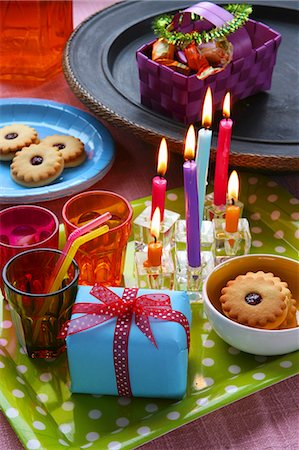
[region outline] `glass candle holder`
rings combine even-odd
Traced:
[[[248,220],[245,218],[241,218],[238,222],[238,230],[234,233],[228,233],[225,228],[225,220],[221,219],[213,219],[214,234],[215,240],[215,257],[216,265],[232,257],[237,256],[248,254],[250,250],[251,246],[251,236],[249,224]]]
[[[9,305],[19,344],[25,349],[31,358],[52,358],[58,356],[65,348],[64,340],[57,337],[62,325],[71,317],[71,309],[75,300],[79,275],[79,270],[75,261],[73,260],[59,290],[50,294],[46,290],[52,273],[62,252],[54,249],[34,249],[18,254],[8,261],[3,270],[3,277],[6,296]]]
[[[227,197],[227,200],[226,205],[215,205],[214,202],[214,192],[210,193],[205,196],[204,215],[204,219],[211,221],[214,219],[224,219],[225,217],[226,210],[226,206],[230,204],[230,201]],[[240,200],[236,200],[234,204],[240,208],[240,217],[242,217],[244,205],[243,204]]]
[[[212,251],[214,243],[214,237],[213,226],[211,221],[203,220],[201,224],[200,235],[201,251]],[[175,251],[186,250],[186,220],[181,219],[176,222],[175,227]]]
[[[161,265],[157,266],[151,266],[147,267],[145,264],[148,258],[147,246],[143,250],[135,252],[135,270],[138,287],[156,289],[173,289],[174,283],[174,264],[172,256],[171,251],[163,249],[162,256]]]
[[[205,280],[214,267],[214,254],[210,251],[201,251],[201,266],[194,268],[189,265],[186,250],[179,250],[175,252],[175,281],[174,288],[179,291],[183,290],[188,292],[189,298],[191,302],[202,302],[202,287]]]
[[[135,244],[136,250],[144,250],[148,243],[152,241],[152,236],[150,232],[151,222],[151,206],[147,206],[139,216],[137,216],[133,222],[133,233]],[[159,234],[159,238],[163,244],[163,248],[172,247],[174,243],[174,226],[180,217],[180,214],[168,210],[164,210],[164,219],[160,227]]]

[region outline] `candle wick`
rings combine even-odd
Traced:
[[[233,197],[231,200],[231,204],[234,205],[235,205],[235,201]]]
[[[156,244],[157,243],[157,239],[156,236],[152,236],[154,237],[154,243]]]

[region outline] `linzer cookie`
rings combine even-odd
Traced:
[[[42,140],[42,143],[48,146],[57,150],[61,151],[64,161],[65,168],[71,167],[75,167],[83,163],[87,156],[85,151],[83,142],[79,139],[75,137],[68,135],[62,135],[54,134],[56,135],[48,136]]]
[[[37,131],[33,128],[27,125],[15,123],[10,125],[5,126],[0,129],[0,160],[4,160],[8,161],[12,160],[15,155],[16,151],[17,151],[34,143],[38,143],[39,141]]]
[[[17,183],[27,187],[35,187],[47,185],[59,177],[63,170],[64,166],[64,160],[61,152],[43,144],[32,144],[31,146],[23,148],[22,150],[17,152],[10,167],[12,177]]]
[[[262,271],[257,273],[248,273],[228,282],[226,286],[222,290],[220,300],[224,314],[231,319],[241,324],[253,327],[267,329],[276,329],[286,320],[289,308],[290,292],[285,285],[278,277],[274,277],[273,274],[264,274]]]

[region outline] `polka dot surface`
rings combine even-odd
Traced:
[[[59,426],[59,430],[63,433],[66,434],[71,432],[72,431],[72,427],[71,424],[67,423],[63,423]]]
[[[275,210],[271,212],[270,217],[272,221],[275,221],[279,219],[281,215],[280,211],[276,210]]]
[[[177,411],[173,411],[167,414],[167,418],[170,420],[176,420],[180,417],[180,413]]]
[[[250,204],[254,204],[257,200],[257,196],[254,194],[253,194],[249,196],[248,199],[248,203]]]
[[[43,382],[48,382],[52,380],[52,374],[48,372],[46,373],[42,373],[40,376],[40,380]]]
[[[71,411],[73,410],[75,405],[74,404],[73,402],[69,401],[65,402],[64,402],[61,407],[63,407],[61,408],[65,411]]]
[[[45,430],[46,428],[45,424],[42,422],[38,421],[34,421],[33,423],[33,427],[38,430]]]
[[[266,377],[265,373],[260,372],[258,373],[254,373],[252,377],[256,380],[262,380]]]
[[[225,387],[225,391],[230,394],[236,393],[238,391],[238,387],[234,385],[229,385]]]
[[[120,442],[116,441],[112,441],[108,443],[108,449],[111,450],[120,450],[122,446]]]
[[[194,338],[192,345],[192,367],[191,376],[188,380],[188,394],[180,401],[163,399],[115,397],[98,394],[91,395],[71,394],[70,389],[71,384],[65,356],[49,361],[32,361],[26,354],[26,350],[16,345],[16,339],[9,309],[4,304],[0,324],[0,376],[7,386],[5,404],[0,406],[11,423],[18,430],[23,446],[27,449],[68,448],[101,448],[111,450],[118,450],[129,447],[133,442],[136,447],[187,422],[223,406],[232,400],[237,400],[272,384],[294,375],[297,371],[298,352],[275,357],[246,354],[222,341],[216,334],[203,311],[203,305],[198,305],[196,320],[191,324]],[[247,217],[250,223],[252,239],[251,253],[270,253],[295,258],[294,250],[298,244],[299,232],[295,222],[298,217],[298,200],[289,196],[275,184],[269,184],[269,179],[260,174],[241,173],[241,200],[244,204],[243,217]],[[176,189],[166,194],[166,208],[184,214],[184,190]],[[133,213],[141,212],[147,204],[152,204],[148,198],[139,202]],[[101,347],[95,345],[95,359],[101,354]],[[85,364],[83,368],[86,374],[89,367]]]
[[[6,416],[11,419],[15,418],[19,416],[19,411],[15,408],[11,408],[13,407],[9,408],[5,411]]]
[[[284,368],[288,368],[292,367],[292,363],[293,362],[289,361],[285,360],[287,361],[283,361],[280,363],[280,367]]]
[[[215,362],[214,361],[212,358],[204,358],[202,361],[202,363],[203,365],[208,367],[213,366]]]
[[[37,394],[38,401],[39,400],[44,403],[48,401],[48,395],[44,393],[41,393]]]
[[[173,202],[174,200],[175,202],[178,198],[178,197],[177,195],[173,193],[169,193],[168,195],[167,193],[167,199]]]
[[[101,411],[96,409],[89,411],[88,416],[90,418],[94,420],[95,420],[99,419],[102,415]]]
[[[232,365],[228,367],[228,371],[233,374],[237,374],[240,373],[241,369],[238,365]]]
[[[12,392],[13,395],[18,398],[23,398],[25,396],[24,392],[18,389],[14,389]]]
[[[150,403],[146,405],[145,408],[146,411],[151,413],[157,411],[158,409],[158,405],[154,403]]]
[[[100,437],[100,435],[96,432],[89,432],[86,436],[86,440],[89,441],[93,442],[99,439]]]
[[[125,417],[121,417],[116,420],[116,424],[120,427],[124,427],[128,426],[129,422],[129,420]]]
[[[137,433],[142,436],[144,436],[148,435],[151,431],[149,427],[147,426],[141,426],[143,427],[139,427],[137,430]]]
[[[40,444],[39,440],[35,439],[31,439],[27,441],[26,445],[27,449],[32,450],[40,449],[41,448],[41,444]]]

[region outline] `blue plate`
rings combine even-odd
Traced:
[[[24,203],[45,201],[71,195],[86,189],[102,178],[110,169],[113,163],[115,154],[114,143],[110,134],[106,129],[95,117],[76,108],[60,103],[47,100],[26,98],[18,99],[0,99],[0,127],[13,123],[23,123],[31,126],[36,129],[41,140],[49,135],[62,134],[72,135],[80,139],[84,143],[87,154],[85,162],[77,167],[64,169],[60,177],[50,184],[42,187],[28,188],[17,184],[10,176],[10,162],[1,161],[0,168],[0,203]]]

